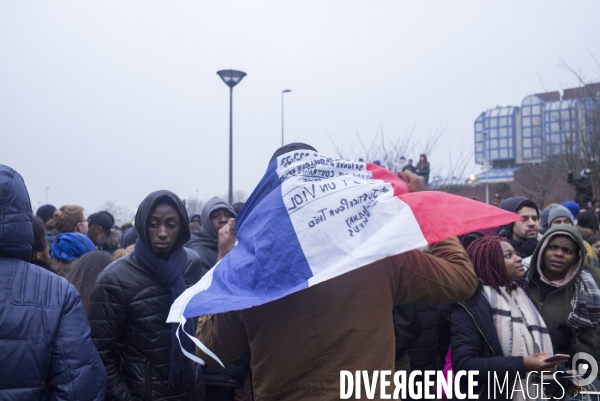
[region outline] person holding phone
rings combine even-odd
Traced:
[[[526,388],[527,372],[554,371],[557,364],[562,361],[542,360],[553,354],[551,338],[542,318],[522,287],[516,282],[526,276],[522,261],[510,243],[503,237],[486,236],[473,241],[466,251],[471,259],[480,285],[473,295],[465,301],[453,305],[450,315],[451,353],[453,371],[466,370],[479,370],[478,386],[476,390],[481,400],[488,398],[487,384],[488,373],[497,375],[502,382],[508,373],[509,385],[502,393],[490,394],[490,399],[512,399],[510,393],[515,380],[521,380],[517,387]],[[467,391],[467,379],[460,382],[461,391]],[[536,389],[532,389],[530,394],[535,394]]]

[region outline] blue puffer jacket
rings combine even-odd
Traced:
[[[17,400],[104,400],[107,373],[90,337],[90,328],[79,293],[70,283],[55,274],[29,263],[33,240],[30,200],[22,177],[9,167],[0,164],[0,399],[4,401]]]

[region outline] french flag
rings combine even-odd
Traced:
[[[196,284],[185,291],[172,305],[167,322],[185,324],[186,319],[203,315],[240,310],[270,302],[382,259],[479,229],[507,224],[520,219],[519,215],[479,202],[442,192],[428,191],[409,193],[407,184],[391,172],[374,164],[331,158],[310,150],[299,150],[284,154],[271,161],[264,176],[237,216],[237,243],[230,253],[218,263]],[[217,357],[194,337],[185,332],[206,353],[218,361]],[[200,363],[204,361],[184,351],[187,356]]]

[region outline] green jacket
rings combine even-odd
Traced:
[[[554,330],[558,329],[559,325],[567,322],[570,314],[573,310],[571,302],[575,294],[575,280],[580,274],[584,266],[586,258],[586,252],[582,237],[578,230],[574,227],[569,225],[558,225],[550,228],[545,234],[539,242],[532,256],[528,277],[529,284],[528,291],[529,296],[536,306],[546,325],[549,330]],[[567,233],[576,239],[579,247],[579,259],[578,264],[573,268],[578,270],[570,281],[548,294],[543,303],[541,300],[541,292],[538,284],[539,276],[537,267],[538,261],[542,256],[543,252],[547,245],[548,238],[559,233]],[[570,343],[568,353],[572,356],[578,352],[584,352],[594,356],[596,351],[596,328],[578,330]]]

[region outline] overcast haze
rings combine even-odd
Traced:
[[[47,186],[52,205],[81,204],[89,214],[111,199],[132,211],[150,191],[169,188],[183,198],[194,198],[197,188],[200,199],[228,193],[229,89],[215,73],[221,69],[240,69],[248,74],[234,90],[234,189],[250,193],[264,173],[268,160],[281,141],[281,90],[292,89],[285,99],[285,140],[309,142],[324,154],[335,155],[333,143],[358,151],[357,133],[368,143],[382,130],[388,138],[410,134],[427,136],[442,129],[446,130],[430,158],[433,175],[443,175],[450,154],[473,151],[473,122],[483,110],[500,105],[519,105],[525,95],[579,85],[574,76],[559,65],[561,59],[593,81],[600,80],[594,57],[600,58],[599,1],[427,1],[103,1],[71,1],[47,2],[18,0],[0,2],[0,162],[16,169],[25,177],[34,210],[45,201]],[[471,161],[469,170],[480,171]]]

